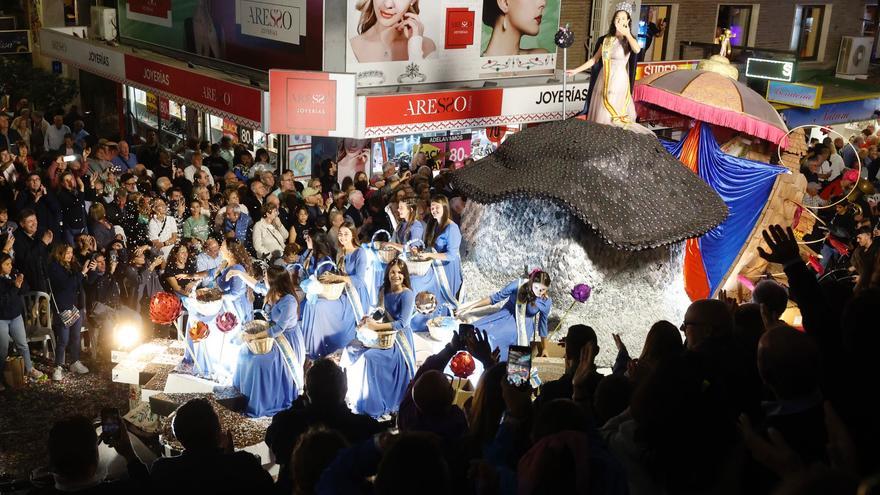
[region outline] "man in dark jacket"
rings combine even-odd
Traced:
[[[231,433],[223,434],[219,419],[210,402],[205,399],[192,399],[178,408],[172,426],[174,433],[185,449],[181,456],[160,458],[152,464],[151,475],[154,493],[178,493],[243,494],[248,493],[261,494],[268,493],[272,487],[272,478],[261,466],[259,460],[252,454],[242,451],[234,452]]]
[[[598,354],[599,348],[596,333],[592,328],[586,325],[577,324],[570,327],[564,341],[565,351],[565,373],[558,379],[543,384],[538,398],[535,405],[535,410],[540,410],[542,405],[556,399],[571,399],[575,390],[572,381],[575,371],[580,363],[581,351],[588,343],[592,343],[594,351],[594,356]],[[587,379],[579,398],[583,403],[592,405],[592,398],[599,383],[604,376],[596,370],[595,364],[591,366],[592,370]]]
[[[338,431],[352,444],[362,441],[381,431],[382,427],[373,418],[352,413],[345,403],[347,384],[344,371],[331,360],[325,358],[315,362],[306,374],[306,395],[309,404],[303,405],[298,401],[289,409],[275,415],[267,431],[265,440],[275,458],[275,462],[280,465],[278,486],[281,490],[292,487],[289,475],[289,465],[294,448],[300,436],[312,426],[319,425]],[[289,488],[284,493],[292,493]]]
[[[30,289],[35,291],[48,292],[48,288],[46,272],[49,256],[48,246],[52,243],[54,236],[53,231],[46,229],[40,231],[37,216],[33,210],[26,209],[21,211],[18,220],[20,228],[14,232],[15,239],[14,248],[15,252],[14,261],[15,269],[24,275],[25,281]]]
[[[61,218],[60,207],[57,200],[54,195],[47,191],[41,181],[39,174],[35,173],[28,174],[25,184],[25,189],[16,197],[16,210],[19,214],[26,209],[32,210],[36,215],[41,230],[51,230],[55,235],[60,235],[60,224]]]
[[[56,422],[50,430],[48,444],[50,467],[55,482],[53,486],[34,491],[35,495],[64,494],[95,495],[130,494],[149,493],[149,475],[145,466],[137,457],[132,447],[124,422],[121,422],[118,435],[101,439],[115,449],[117,453],[127,461],[128,481],[103,481],[99,476],[99,459],[98,450],[99,440],[92,422],[84,416],[72,416]]]
[[[61,186],[58,192],[58,201],[60,206],[62,222],[62,230],[65,242],[73,246],[76,235],[87,234],[85,199],[94,200],[94,196],[87,184],[88,180],[77,179],[72,174],[64,173],[61,178]]]

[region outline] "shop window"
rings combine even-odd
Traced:
[[[154,130],[158,128],[158,114],[157,99],[155,95],[133,87],[128,87],[128,98],[133,119],[138,123],[145,125]],[[146,132],[147,128],[138,126],[133,130],[142,135]]]
[[[753,5],[720,5],[716,25],[716,37],[720,35],[722,30],[726,29],[730,29],[732,34],[731,46],[753,46],[753,40],[751,39],[753,18],[757,16]]]
[[[878,17],[880,17],[880,6],[876,5],[866,5],[863,19],[862,36],[874,38],[877,33],[878,21]]]
[[[666,59],[667,41],[667,31],[671,21],[672,5],[642,5],[640,9],[640,13],[637,38],[642,50],[640,54],[640,60],[648,62],[651,61],[661,61]]]
[[[822,35],[823,25],[825,21],[825,5],[804,5],[796,7],[792,37],[792,44],[791,49],[797,51],[798,55],[801,60],[817,60],[819,56]]]

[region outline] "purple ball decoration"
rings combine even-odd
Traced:
[[[592,290],[590,286],[582,283],[583,284],[578,284],[572,289],[571,294],[575,301],[582,303],[586,302],[589,298]]]
[[[560,27],[554,37],[554,41],[556,45],[561,48],[566,49],[570,47],[574,44],[575,38],[574,33],[569,29],[569,25],[567,23],[564,27]]]

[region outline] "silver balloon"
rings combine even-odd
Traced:
[[[437,307],[437,301],[436,297],[433,293],[426,291],[422,291],[416,295],[415,304],[417,312],[427,315],[433,313]]]

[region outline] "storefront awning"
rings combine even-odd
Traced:
[[[120,83],[127,84],[217,116],[228,119],[248,128],[263,130],[267,128],[267,105],[268,93],[257,87],[242,84],[229,80],[219,73],[205,69],[189,69],[185,63],[140,50],[135,51],[129,48],[108,46],[69,34],[70,29],[42,29],[40,33],[40,44],[43,55]]]

